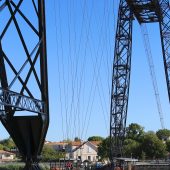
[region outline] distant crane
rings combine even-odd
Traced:
[[[138,20],[139,24],[156,22],[159,23],[162,49],[164,64],[165,74],[169,99],[170,101],[170,51],[170,14],[169,1],[167,0],[120,0],[119,6],[117,26],[115,41],[114,60],[113,64],[112,85],[111,97],[110,120],[110,159],[113,163],[114,158],[124,155],[122,150],[125,133],[127,113],[129,92],[130,79],[131,67],[132,40],[132,28],[134,17]]]

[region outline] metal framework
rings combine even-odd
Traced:
[[[160,32],[162,45],[162,49],[166,79],[169,98],[170,101],[170,38],[170,8],[168,0],[120,0],[118,16],[117,31],[116,30],[115,44],[114,61],[113,65],[112,86],[111,100],[110,121],[110,138],[111,144],[110,151],[110,159],[113,163],[115,157],[123,156],[122,150],[125,133],[127,113],[129,92],[130,80],[131,61],[132,41],[132,23],[134,18],[138,19],[139,24],[147,23],[158,22],[160,26]]]
[[[0,118],[2,123],[14,141],[24,159],[26,164],[24,169],[40,169],[38,163],[48,127],[49,121],[48,87],[47,66],[46,39],[45,12],[45,4],[44,0],[30,0],[26,1],[22,0],[2,0],[0,3],[0,20],[1,24],[0,27]]]
[[[132,12],[129,7],[126,1],[122,0],[120,2],[118,18],[115,47],[114,59],[113,68],[112,89],[111,104],[110,132],[111,142],[111,160],[115,157],[122,155],[122,141],[124,136],[125,130],[126,118],[128,101],[129,89],[130,74],[131,58],[132,36],[132,21],[133,17]]]

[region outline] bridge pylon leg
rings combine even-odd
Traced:
[[[49,122],[49,112],[48,89],[47,61],[46,42],[45,4],[45,0],[15,0],[17,1],[2,0],[0,3],[0,18],[1,22],[0,29],[0,119],[3,125],[9,133],[26,164],[24,168],[26,170],[40,169],[38,162],[44,144]]]
[[[30,160],[27,160],[25,166],[23,170],[41,170],[41,169],[37,161],[34,162]]]
[[[110,120],[110,145],[111,149],[110,158],[111,162],[113,162],[115,157],[119,157],[122,156],[122,145],[125,133],[126,124],[127,110],[128,104],[129,90],[130,80],[131,64],[131,60],[132,38],[132,23],[133,17],[132,12],[126,1],[127,0],[120,0],[117,28],[115,40],[114,62],[113,65],[112,84],[111,99]]]
[[[160,1],[161,14],[159,25],[160,23],[160,31],[161,41],[163,56],[164,65],[165,73],[166,80],[168,93],[169,100],[170,102],[170,56],[169,58],[170,54],[170,6],[169,1],[165,0],[161,0],[163,1]]]

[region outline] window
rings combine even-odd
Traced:
[[[88,160],[91,161],[91,156],[88,156]]]
[[[91,147],[88,147],[88,153],[91,153],[92,151]]]

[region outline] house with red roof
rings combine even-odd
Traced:
[[[10,161],[14,160],[16,154],[14,154],[14,153],[2,150],[0,150],[0,161]]]
[[[45,144],[54,148],[54,149],[58,151],[62,151],[66,152],[66,156],[65,159],[75,160],[79,160],[83,162],[86,161],[90,162],[94,162],[98,161],[98,154],[97,156],[98,149],[98,145],[102,142],[98,141],[85,141],[87,142],[81,141],[73,141],[69,142],[49,142]]]
[[[101,143],[97,141],[87,141],[85,142],[74,143],[70,143],[70,148],[67,153],[66,155],[68,159],[79,160],[83,161],[82,162],[86,161],[90,162],[94,162],[98,161],[98,157],[97,153],[98,149],[98,145]]]

